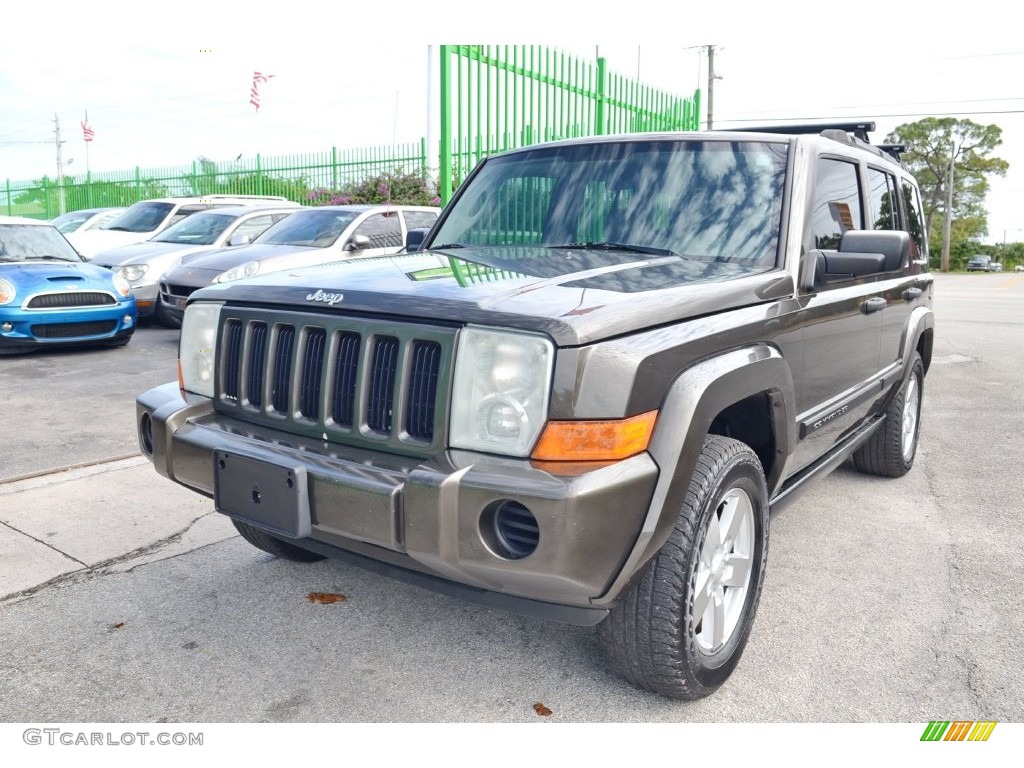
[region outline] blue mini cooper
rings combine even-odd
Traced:
[[[128,282],[118,274],[86,262],[51,223],[29,219],[0,216],[0,355],[56,346],[91,345],[121,346],[129,342],[136,326],[135,301]]]

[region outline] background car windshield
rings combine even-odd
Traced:
[[[690,259],[726,263],[750,272],[775,267],[788,144],[701,140],[614,142],[543,148],[488,161],[473,179],[431,241],[434,246],[454,243],[489,246],[619,243],[674,252]],[[544,250],[524,249],[521,258],[545,258]]]
[[[79,262],[83,260],[56,229],[50,226],[0,224],[0,262],[9,262],[57,259],[72,262]]]
[[[174,206],[170,203],[148,202],[141,202],[132,205],[123,213],[101,228],[103,229],[134,232],[152,232],[160,226]]]
[[[62,233],[74,232],[80,225],[92,217],[93,213],[90,211],[78,211],[64,214],[51,220],[50,223]]]
[[[359,215],[358,211],[324,210],[297,211],[269,228],[253,242],[259,244],[278,244],[317,247],[330,247],[353,220]]]
[[[235,216],[212,212],[198,214],[188,217],[169,227],[151,240],[156,242],[203,245],[210,245],[236,220]]]

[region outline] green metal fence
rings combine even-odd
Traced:
[[[605,58],[592,63],[542,46],[490,46],[442,45],[440,65],[440,121],[439,196],[446,203],[457,186],[485,155],[544,141],[606,134],[699,129],[700,90],[686,99],[607,71]]]
[[[246,194],[279,195],[304,204],[321,189],[337,190],[372,176],[401,172],[426,176],[426,140],[408,144],[345,150],[334,148],[325,152],[249,159],[223,162],[199,158],[189,165],[164,168],[136,168],[124,171],[65,176],[61,185],[46,176],[41,180],[13,182],[8,179],[0,189],[0,214],[49,219],[61,212],[95,207],[126,206],[140,200],[171,196],[215,194]]]

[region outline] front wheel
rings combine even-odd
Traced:
[[[297,562],[314,562],[325,559],[325,557],[289,543],[247,523],[232,518],[232,523],[241,536],[251,544],[261,550],[277,557]]]
[[[674,529],[665,545],[640,579],[598,627],[599,639],[605,658],[622,677],[639,687],[676,700],[695,700],[711,694],[727,680],[738,663],[750,633],[762,587],[767,556],[769,512],[766,484],[761,464],[752,450],[742,442],[721,436],[707,436]]]
[[[905,475],[913,466],[919,438],[924,376],[923,362],[919,354],[915,352],[911,360],[909,375],[887,408],[883,425],[855,452],[853,457],[856,468],[863,473],[895,478]]]

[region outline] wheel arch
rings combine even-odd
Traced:
[[[671,532],[707,435],[732,431],[731,436],[741,440],[755,431],[761,435],[768,429],[771,438],[758,440],[760,447],[751,446],[758,454],[765,472],[769,498],[773,496],[785,475],[786,462],[797,441],[794,412],[794,387],[788,363],[776,348],[768,345],[755,345],[738,349],[701,361],[678,375],[662,403],[656,427],[648,448],[659,469],[659,477],[640,533],[618,576],[604,595],[592,601],[598,605],[613,604],[663,546]],[[745,418],[753,415],[754,423],[745,423]]]

